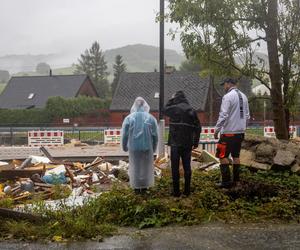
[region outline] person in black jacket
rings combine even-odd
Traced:
[[[184,188],[184,195],[189,196],[190,194],[191,177],[192,173],[191,168],[191,153],[193,149],[198,147],[201,130],[201,126],[196,112],[190,105],[187,100],[183,91],[177,91],[173,96],[168,102],[165,107],[164,112],[165,115],[170,118],[169,128],[169,137],[168,144],[171,148],[171,163],[173,183],[173,191],[172,195],[176,197],[181,197],[180,188],[179,179],[180,181],[179,167],[180,157],[183,163],[185,183]]]

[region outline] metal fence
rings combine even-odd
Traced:
[[[0,127],[0,145],[9,146],[28,145],[28,131],[39,130],[45,130],[49,131],[58,130],[64,131],[64,142],[67,143],[74,139],[93,145],[100,144],[104,143],[104,131],[107,129],[113,129],[115,128],[101,127],[49,127],[37,126],[35,127]],[[263,136],[264,132],[262,126],[252,126],[248,128],[246,133],[261,136]],[[215,151],[216,143],[212,142],[200,143],[203,149],[205,149],[208,151]],[[166,128],[165,141],[167,142],[168,138],[168,134],[169,128]],[[300,126],[297,129],[297,135],[300,136]]]

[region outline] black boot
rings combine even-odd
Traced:
[[[187,176],[185,176],[184,191],[184,193],[182,193],[186,196],[189,196],[190,194],[191,179],[191,175]]]
[[[240,175],[240,164],[234,164],[233,167],[233,182],[235,185],[238,181],[239,183],[240,177],[239,179]]]
[[[220,165],[221,177],[221,183],[219,183],[216,185],[220,188],[229,188],[231,185],[231,178],[229,164],[222,164]]]
[[[173,181],[173,189],[172,196],[176,197],[180,197],[181,195],[180,190],[180,186],[179,181]]]

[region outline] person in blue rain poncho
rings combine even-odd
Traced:
[[[131,109],[131,114],[127,116],[123,122],[122,129],[122,147],[125,152],[129,151],[129,173],[130,185],[135,191],[137,193],[145,192],[148,188],[154,185],[154,166],[153,162],[158,140],[157,125],[156,119],[149,113],[150,107],[142,97],[137,97]]]

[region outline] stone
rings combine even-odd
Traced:
[[[270,164],[261,163],[253,161],[252,165],[250,166],[253,168],[260,170],[265,170],[267,171],[271,169],[272,165]]]
[[[296,155],[290,151],[284,150],[278,150],[275,157],[274,158],[274,163],[275,165],[284,166],[291,166],[295,161]]]
[[[245,166],[250,166],[252,165],[255,158],[255,153],[251,151],[243,149],[241,151],[240,158],[241,164]]]
[[[300,173],[300,165],[296,163],[297,164],[295,164],[291,167],[291,171],[294,173]]]
[[[263,143],[259,145],[256,150],[255,155],[256,156],[255,159],[257,162],[264,163],[273,164],[273,158],[275,154],[276,151],[275,150],[271,145],[264,143]]]

